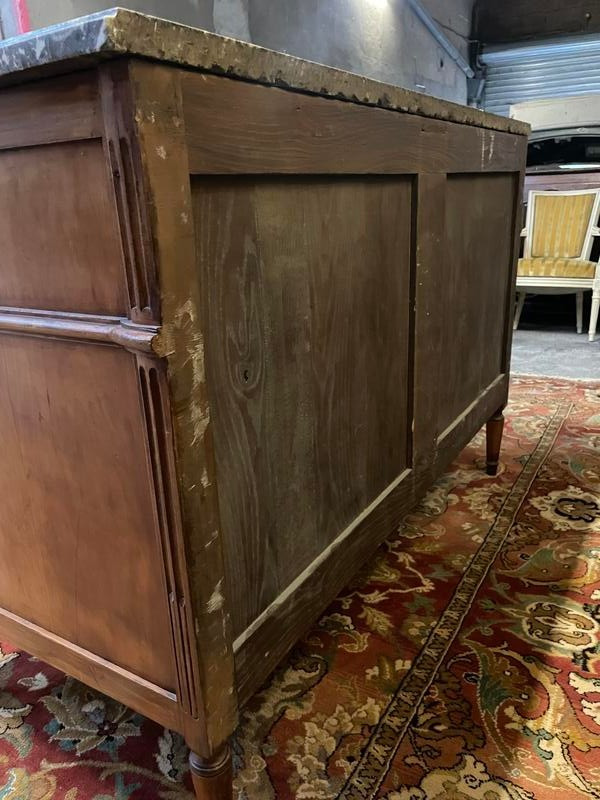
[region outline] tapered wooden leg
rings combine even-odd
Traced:
[[[197,800],[232,800],[232,765],[230,749],[228,745],[213,759],[209,761],[203,759],[194,753],[190,751],[189,763],[193,781],[194,789]]]
[[[600,285],[596,284],[595,283],[593,292],[589,333],[589,341],[594,341],[599,313],[600,307]]]
[[[583,328],[583,291],[576,292],[576,325],[577,333],[581,335]]]
[[[513,329],[517,331],[519,324],[521,315],[526,297],[526,292],[518,292],[517,298],[517,302],[514,319],[513,325]]]
[[[498,469],[499,459],[504,423],[504,416],[501,409],[487,422],[486,429],[486,471],[488,475],[496,475]]]

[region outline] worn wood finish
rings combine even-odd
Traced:
[[[193,213],[179,75],[178,71],[135,61],[119,79],[131,82],[134,100],[128,115],[136,121],[136,134],[143,157],[139,167],[139,190],[153,227],[152,252],[159,281],[163,328],[153,347],[167,363],[168,399],[162,414],[172,414],[173,441],[169,443],[174,465],[168,481],[180,518],[168,535],[180,562],[180,576],[173,590],[183,611],[176,632],[181,641],[186,665],[186,694],[189,698],[185,733],[193,750],[206,759],[221,748],[238,720],[234,691],[234,670],[228,596],[226,587],[213,442],[213,417],[207,391],[205,356],[206,321],[202,314],[202,288],[195,259]]]
[[[0,232],[4,245],[0,284],[0,432],[5,456],[0,461],[0,488],[6,500],[0,527],[0,564],[9,564],[0,581],[0,629],[10,640],[187,737],[198,798],[230,800],[231,778],[226,746],[241,707],[304,631],[480,427],[506,402],[520,190],[526,150],[525,136],[335,100],[124,58],[82,73],[4,90],[0,98],[11,115],[0,122]],[[31,122],[31,97],[39,97],[39,115]],[[497,426],[491,425],[490,454],[495,454]]]
[[[410,115],[400,115],[349,103],[334,103],[329,100],[207,75],[183,73],[182,82],[190,171],[195,174],[242,174],[246,173],[311,174],[361,173],[374,174],[414,174],[418,172],[456,172],[507,171],[514,166],[519,138],[510,134]]]
[[[214,412],[217,464],[225,495],[222,506],[226,567],[229,578],[234,637],[238,635],[406,468],[410,426],[408,417],[412,181],[406,178],[265,180],[244,179],[208,180],[199,177],[193,184],[199,278],[204,286],[203,313],[207,326],[205,349]],[[390,354],[386,370],[379,365]]]

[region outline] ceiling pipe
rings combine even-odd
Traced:
[[[460,52],[444,33],[435,21],[421,4],[418,0],[408,0],[409,6],[425,27],[426,27],[433,37],[469,79],[475,77],[475,73],[467,61]]]

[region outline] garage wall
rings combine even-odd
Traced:
[[[466,102],[466,77],[416,17],[405,0],[167,0],[126,0],[125,7],[164,17],[347,70],[458,102]],[[0,0],[0,14],[5,36],[14,35],[18,29],[15,8],[20,4],[28,12],[31,28],[37,28],[111,7],[116,3],[97,0]],[[473,0],[421,0],[423,4],[450,40],[467,57]]]

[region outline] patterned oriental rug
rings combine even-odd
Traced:
[[[236,789],[241,800],[571,800],[600,797],[600,385],[534,378],[514,378],[499,475],[490,478],[482,471],[485,441],[481,432],[359,576],[334,603],[245,712],[235,743]],[[136,800],[140,799],[191,800],[183,740],[4,643],[0,655],[0,800]]]

